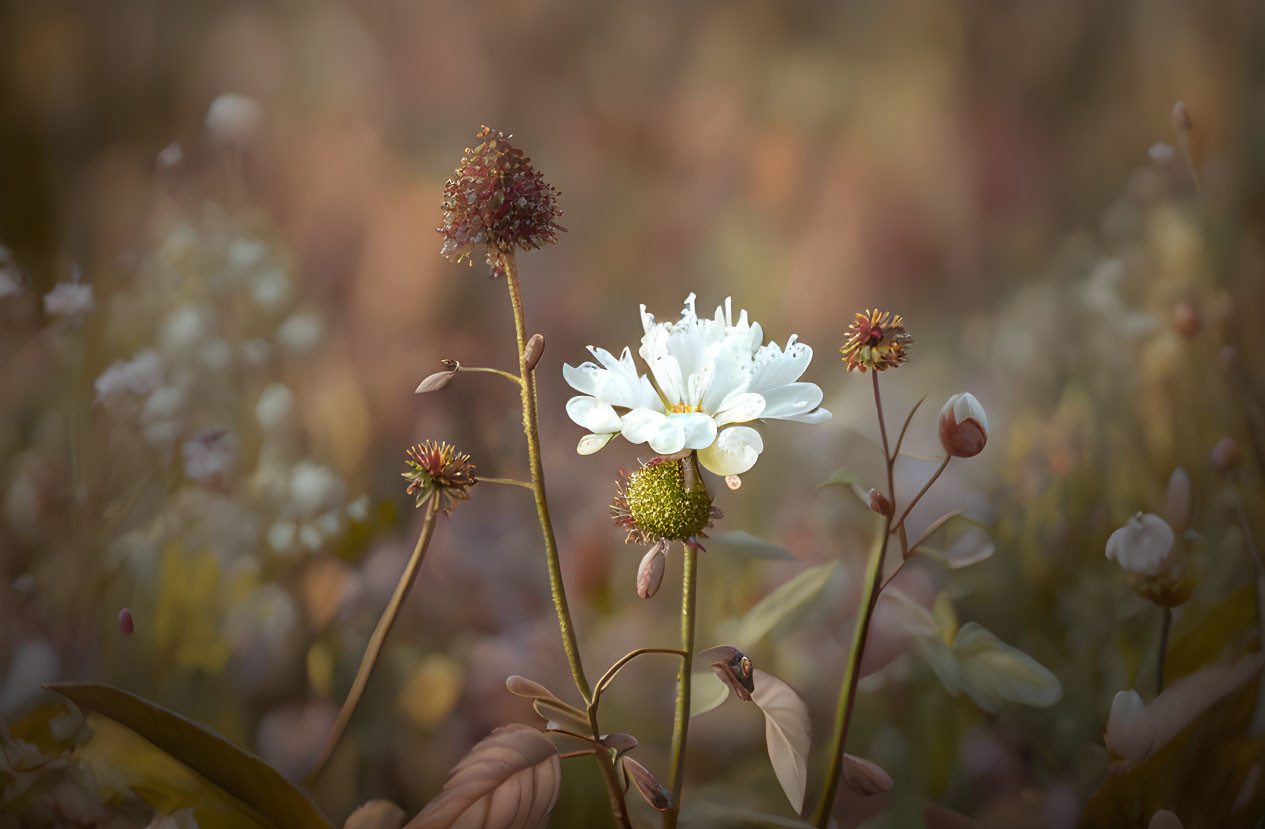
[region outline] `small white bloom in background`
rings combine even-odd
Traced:
[[[209,336],[214,326],[214,311],[208,306],[184,306],[173,311],[164,321],[159,332],[158,339],[160,347],[163,351],[183,351],[196,345]]]
[[[207,369],[214,372],[224,371],[232,365],[233,355],[232,347],[223,338],[214,338],[205,343],[199,353],[199,362]]]
[[[180,164],[183,160],[184,156],[182,148],[178,142],[174,141],[166,146],[163,150],[159,152],[156,158],[156,164],[161,169],[170,169]]]
[[[313,516],[333,506],[341,497],[343,485],[336,473],[327,466],[310,461],[300,461],[292,467],[290,475],[290,498],[299,514],[306,516]]]
[[[293,409],[293,393],[286,385],[277,382],[270,385],[263,390],[256,405],[256,417],[265,430],[274,430],[284,425],[288,420]]]
[[[1111,765],[1116,768],[1131,768],[1139,764],[1150,752],[1155,738],[1155,729],[1144,704],[1136,690],[1119,691],[1113,699],[1104,736],[1105,746],[1113,757]]]
[[[324,541],[324,537],[318,527],[312,524],[304,524],[299,528],[298,535],[299,542],[308,550],[314,552],[320,549]]]
[[[183,444],[181,450],[184,472],[189,479],[200,483],[227,482],[231,476],[236,450],[236,440],[225,428],[215,428],[203,432]]]
[[[290,299],[290,283],[284,271],[279,266],[271,265],[262,269],[251,278],[251,295],[256,304],[264,311],[277,311]]]
[[[57,284],[54,289],[43,297],[43,301],[45,313],[52,316],[79,317],[94,309],[93,285],[74,282],[63,282]]]
[[[352,521],[361,522],[368,520],[370,513],[371,502],[367,493],[362,495],[348,503],[346,507],[346,514]]]
[[[253,238],[237,238],[232,241],[227,252],[227,263],[230,268],[241,273],[249,272],[262,263],[268,255],[268,246],[265,241]]]
[[[268,362],[272,352],[272,348],[266,340],[256,337],[242,344],[241,349],[242,357],[246,364],[252,366],[262,366]]]
[[[205,126],[214,139],[226,145],[238,145],[246,143],[261,130],[264,119],[264,110],[260,104],[247,96],[235,93],[225,93],[213,100],[208,109],[205,119]]]
[[[1157,142],[1150,147],[1147,154],[1150,160],[1157,165],[1162,165],[1170,163],[1176,158],[1176,151],[1171,145],[1161,142]]]
[[[145,438],[150,445],[158,449],[164,449],[172,447],[179,436],[181,425],[179,417],[185,401],[185,394],[178,386],[166,385],[158,388],[148,396],[142,408],[140,416]]]
[[[274,552],[285,553],[292,548],[296,540],[297,528],[294,522],[286,520],[277,520],[267,530],[267,540],[270,547]]]
[[[1158,810],[1152,817],[1148,825],[1148,829],[1184,829],[1183,824],[1174,812],[1167,810]]]
[[[1176,544],[1175,534],[1169,524],[1157,515],[1139,512],[1124,526],[1112,533],[1106,544],[1106,557],[1115,560],[1126,571],[1130,587],[1144,598],[1162,607],[1170,608],[1180,605],[1188,599],[1193,588],[1192,580],[1187,576],[1186,557]]]
[[[309,351],[319,345],[323,334],[323,325],[320,318],[316,313],[309,311],[297,311],[285,320],[277,330],[277,338],[283,347],[292,352],[297,354]]]
[[[982,451],[988,441],[988,425],[986,413],[979,401],[970,392],[962,392],[950,397],[940,412],[938,422],[940,440],[945,451],[952,456],[966,458],[972,457]]]
[[[109,400],[124,393],[129,393],[142,396],[149,395],[161,385],[163,380],[163,366],[161,358],[157,351],[151,348],[140,351],[129,360],[117,361],[109,366],[94,382],[97,401]]]
[[[573,421],[594,434],[580,441],[584,454],[598,450],[617,433],[635,444],[646,443],[660,455],[695,449],[703,466],[717,475],[737,475],[751,469],[764,447],[759,432],[744,424],[759,419],[778,419],[809,423],[826,422],[831,413],[819,407],[823,391],[813,383],[796,382],[812,360],[812,349],[790,337],[784,350],[775,343],[762,344],[763,332],[759,324],[749,322],[745,309],[734,319],[730,299],[716,309],[713,319],[700,319],[695,312],[695,294],[688,295],[679,321],[657,323],[642,305],[643,335],[639,352],[654,379],[638,372],[628,347],[617,357],[602,348],[589,347],[598,363],[586,362],[577,367],[564,365],[564,379],[581,394],[568,400],[567,412]]]
[[[1181,535],[1189,529],[1192,510],[1192,486],[1189,476],[1182,467],[1177,467],[1171,475],[1167,489],[1166,498],[1165,518],[1170,526],[1177,535]]]

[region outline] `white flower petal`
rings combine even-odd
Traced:
[[[713,473],[721,476],[742,474],[750,469],[755,463],[763,449],[762,439],[756,430],[745,426],[731,426],[720,431],[715,442],[707,448],[699,451],[698,456],[703,466]]]
[[[686,390],[681,367],[674,357],[664,355],[652,361],[648,361],[654,379],[669,404],[674,405],[686,402]]]
[[[618,432],[621,428],[621,420],[611,405],[603,401],[587,396],[578,396],[570,398],[566,405],[567,414],[576,424],[594,433],[601,434]]]
[[[751,390],[760,392],[795,382],[801,377],[811,361],[813,353],[810,347],[797,341],[793,334],[788,341],[784,351],[775,343],[768,343],[759,349],[754,358],[754,368],[751,381]]]
[[[705,413],[695,412],[689,413],[672,414],[668,416],[669,420],[678,425],[682,430],[684,437],[684,448],[693,449],[703,449],[711,445],[717,438],[718,422]]]
[[[751,421],[760,417],[765,410],[767,404],[765,399],[762,395],[751,392],[746,392],[732,396],[724,402],[722,409],[716,413],[715,421],[718,426],[734,423],[742,423]]]
[[[660,412],[648,409],[641,408],[630,411],[621,418],[621,431],[625,438],[634,444],[640,444],[648,442],[651,438],[667,420],[667,416]]]
[[[685,446],[685,433],[682,425],[679,420],[668,416],[650,438],[649,445],[654,451],[662,455],[673,454],[682,450]]]
[[[819,424],[829,421],[833,414],[828,410],[819,407],[809,412],[799,415],[784,416],[778,419],[786,421],[813,424]]]
[[[802,415],[812,411],[819,406],[823,398],[823,392],[817,385],[810,383],[792,383],[761,392],[766,401],[766,406],[761,417],[765,419],[777,419],[795,415]]]

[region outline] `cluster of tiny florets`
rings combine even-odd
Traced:
[[[475,473],[476,466],[470,462],[470,455],[459,452],[447,443],[427,441],[407,449],[409,471],[401,474],[409,481],[407,493],[415,496],[417,506],[422,506],[431,498],[439,498],[439,509],[449,514],[455,507],[457,501],[469,499],[469,489],[478,483]]]
[[[458,262],[466,259],[481,246],[486,247],[487,262],[497,271],[502,255],[511,254],[517,249],[530,250],[557,241],[557,231],[566,230],[555,221],[563,213],[557,206],[558,191],[548,184],[523,153],[509,142],[508,136],[485,126],[477,137],[482,141],[466,152],[453,176],[446,183],[443,202],[443,223],[437,230],[445,237],[441,255]]]
[[[711,526],[712,519],[721,517],[720,511],[715,507],[703,481],[695,474],[692,483],[687,486],[684,461],[653,459],[631,473],[621,470],[621,475],[625,480],[616,484],[616,495],[611,505],[611,513],[615,524],[627,530],[626,543],[645,543],[661,541],[679,541],[693,543],[696,538],[706,538],[705,530]]]
[[[847,333],[847,337],[840,351],[848,371],[859,370],[863,373],[868,369],[880,371],[896,367],[908,359],[907,347],[912,341],[912,336],[905,331],[902,316],[874,309],[857,314]]]

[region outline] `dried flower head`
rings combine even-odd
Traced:
[[[457,501],[469,499],[469,489],[478,483],[475,473],[476,466],[470,462],[470,455],[458,452],[453,446],[443,442],[426,441],[407,450],[409,471],[401,474],[409,481],[407,492],[416,496],[416,505],[420,507],[432,497],[438,498],[438,508],[449,514],[455,507]]]
[[[881,371],[898,366],[907,360],[907,347],[912,341],[912,336],[906,332],[901,316],[875,309],[856,314],[854,322],[850,325],[844,345],[840,350],[848,371],[859,370],[863,373],[868,369]]]
[[[459,262],[470,256],[478,246],[486,246],[487,261],[497,272],[503,254],[512,254],[516,249],[531,250],[556,241],[556,231],[566,230],[555,221],[562,212],[557,206],[558,191],[548,184],[521,151],[510,144],[508,136],[485,126],[477,136],[482,141],[472,149],[468,148],[452,178],[446,183],[443,202],[443,223],[437,230],[445,237],[441,255]]]

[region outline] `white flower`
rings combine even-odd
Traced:
[[[94,306],[93,289],[92,285],[75,282],[64,282],[56,284],[55,288],[43,297],[43,301],[45,313],[57,316],[78,317],[92,310]]]
[[[1106,557],[1115,560],[1126,570],[1132,573],[1152,576],[1159,575],[1166,571],[1170,555],[1173,550],[1175,538],[1172,528],[1159,516],[1139,512],[1123,527],[1112,533],[1106,545]]]
[[[155,349],[146,349],[139,352],[129,360],[117,361],[109,366],[94,382],[97,400],[107,400],[127,392],[139,395],[148,395],[154,391],[163,383],[163,367],[161,357]]]
[[[191,480],[199,482],[227,481],[231,473],[235,457],[236,441],[226,429],[214,428],[203,432],[182,444],[181,450],[185,475]]]
[[[1113,757],[1112,766],[1120,768],[1130,768],[1139,764],[1150,752],[1155,739],[1155,729],[1148,712],[1138,693],[1133,689],[1118,692],[1113,699],[1104,736],[1105,745]]]
[[[830,418],[830,412],[818,407],[824,394],[816,384],[796,382],[811,361],[812,350],[791,336],[784,349],[773,343],[762,344],[763,333],[759,323],[749,323],[745,309],[734,320],[730,299],[716,309],[713,319],[700,319],[695,313],[695,294],[688,295],[679,322],[658,322],[641,306],[644,333],[639,353],[650,369],[650,376],[639,374],[628,347],[617,358],[605,349],[589,347],[598,364],[587,362],[577,367],[564,365],[564,377],[581,395],[569,399],[566,409],[572,420],[596,435],[581,440],[586,452],[595,451],[619,433],[634,444],[648,443],[655,452],[665,455],[696,449],[702,465],[717,475],[737,475],[752,468],[764,446],[758,431],[742,424],[761,418],[821,424]]]
[[[253,99],[237,93],[227,93],[219,96],[211,103],[206,115],[205,124],[210,134],[219,142],[230,145],[244,144],[260,131],[264,118],[263,107]]]

